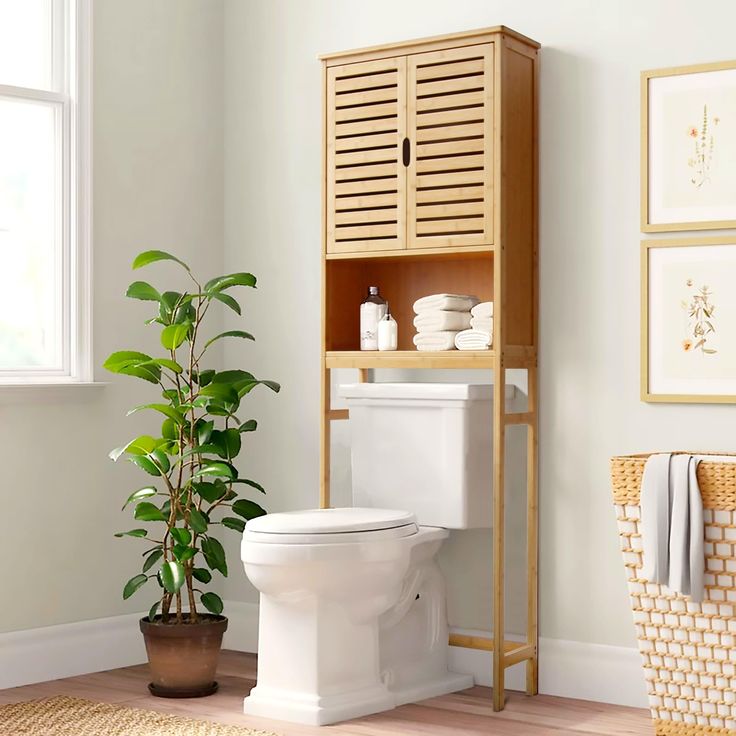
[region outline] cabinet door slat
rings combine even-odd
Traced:
[[[406,135],[406,57],[397,57],[380,60],[329,67],[327,71],[326,110],[326,253],[334,253],[402,249],[406,247],[406,167],[400,162],[401,144]]]
[[[478,45],[413,55],[407,61],[407,128],[414,150],[407,173],[407,248],[425,248],[456,246],[489,245],[493,243],[493,103],[494,43]]]

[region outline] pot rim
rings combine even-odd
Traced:
[[[200,638],[221,635],[227,630],[229,622],[227,616],[211,614],[200,614],[204,620],[199,622],[182,624],[172,623],[164,624],[159,621],[150,621],[147,615],[139,620],[140,631],[144,634],[158,637],[177,638]]]

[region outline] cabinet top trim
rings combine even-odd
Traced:
[[[490,37],[502,34],[515,39],[535,49],[541,48],[541,44],[528,37],[505,26],[500,25],[486,28],[390,43],[338,52],[322,54],[318,57],[329,67],[338,63],[348,63],[359,60],[353,57],[372,58],[379,58],[390,55],[402,50],[410,54],[414,48],[417,52],[426,50],[425,45],[435,46],[443,44],[454,45],[463,45],[492,40]]]

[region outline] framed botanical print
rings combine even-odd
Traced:
[[[642,302],[641,350],[641,400],[655,402],[736,403],[736,236],[730,237],[666,239],[643,241],[641,250]]]
[[[641,229],[647,232],[736,228],[736,61],[642,72],[641,81]]]

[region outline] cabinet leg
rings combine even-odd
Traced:
[[[330,370],[324,364],[323,359],[321,381],[322,385],[320,415],[320,497],[319,502],[320,508],[329,508],[330,504],[330,453],[331,423],[329,415],[331,404],[331,381]]]
[[[526,695],[536,695],[538,691],[538,464],[538,453],[537,368],[529,368],[528,373],[528,410],[532,416],[532,420],[527,429],[527,605],[527,642],[535,647],[534,657],[526,662]]]
[[[504,610],[505,588],[504,570],[505,560],[505,474],[505,370],[499,358],[494,371],[494,380],[493,425],[494,433],[493,462],[494,466],[493,483],[493,616],[493,708],[496,712],[503,709],[505,701],[504,628]]]

